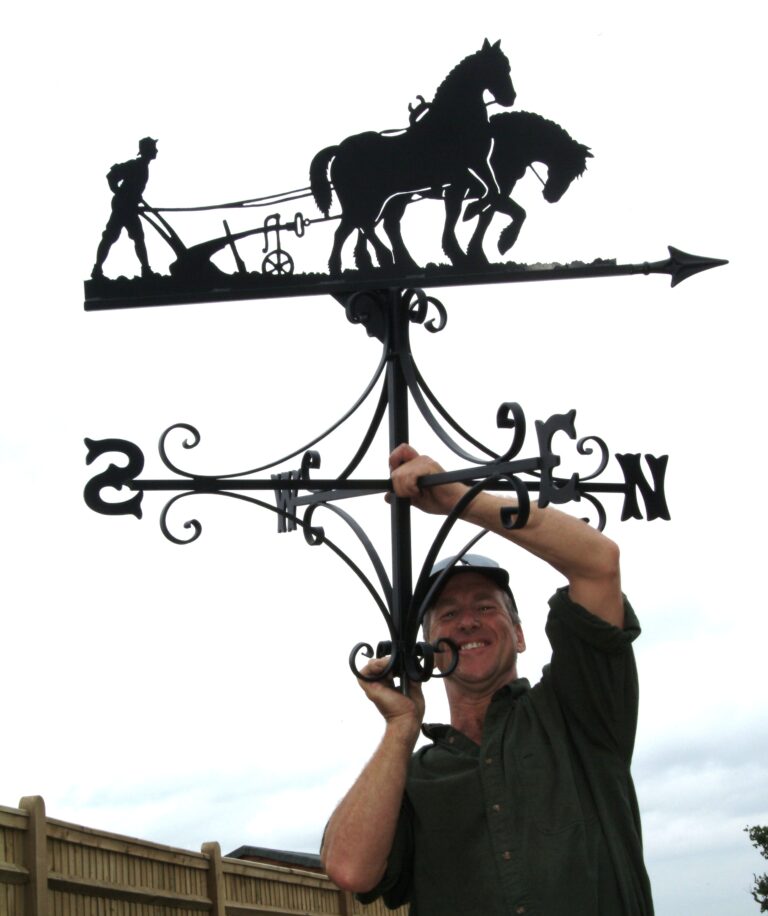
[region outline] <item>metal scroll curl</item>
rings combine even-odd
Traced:
[[[183,439],[181,445],[183,449],[190,450],[195,448],[201,443],[201,437],[200,432],[196,428],[189,424],[180,422],[172,425],[165,430],[161,434],[158,446],[158,452],[163,463],[169,470],[183,477],[188,477],[193,478],[201,476],[214,476],[212,475],[199,475],[191,473],[182,469],[173,462],[169,457],[167,445],[169,437],[174,433],[178,431],[183,431],[190,434],[191,439]]]
[[[424,641],[417,642],[409,652],[403,641],[395,640],[382,641],[377,644],[376,658],[390,658],[385,667],[377,674],[364,674],[358,666],[357,659],[361,653],[370,660],[374,654],[371,644],[362,642],[355,645],[349,655],[349,666],[355,676],[369,683],[381,681],[404,675],[408,681],[424,683],[433,677],[441,678],[448,677],[456,668],[459,658],[458,646],[451,639],[441,638],[434,644]],[[451,652],[450,661],[441,669],[435,670],[437,666],[435,656],[446,652]]]
[[[409,320],[413,323],[423,324],[427,331],[434,334],[443,330],[447,323],[447,311],[442,302],[435,297],[429,296],[420,288],[411,288],[403,291],[402,300],[408,311]],[[427,319],[428,312],[430,304],[437,311],[437,319]]]
[[[439,401],[427,384],[417,367],[412,355],[409,350],[401,359],[401,367],[409,391],[421,415],[438,438],[458,457],[476,464],[482,464],[489,459],[507,461],[519,453],[526,437],[526,425],[524,412],[519,404],[511,401],[502,403],[497,410],[496,419],[497,428],[513,430],[513,440],[509,447],[501,454],[480,441],[461,426]],[[445,309],[439,301],[426,295],[422,289],[406,290],[413,303],[409,316],[416,315],[416,320],[424,321],[428,304],[432,303],[439,308],[439,315],[445,315]],[[471,453],[454,439],[448,429],[481,452],[483,457]],[[446,322],[442,321],[433,327],[433,333],[443,328]],[[439,422],[438,416],[446,423],[447,429]]]
[[[203,527],[199,520],[194,518],[188,519],[181,524],[184,529],[191,529],[191,534],[185,538],[173,534],[168,523],[168,516],[173,506],[182,499],[201,495],[218,496],[241,501],[267,509],[280,515],[285,513],[262,500],[239,493],[220,490],[215,491],[195,490],[187,490],[172,497],[165,505],[161,511],[159,522],[162,533],[171,542],[178,545],[186,545],[192,543],[198,539],[202,533]]]
[[[499,457],[500,461],[509,461],[518,455],[523,446],[527,430],[525,417],[522,407],[516,402],[503,402],[497,412],[497,427],[501,429],[513,429],[513,440],[507,451]]]
[[[592,494],[584,491],[581,495],[583,499],[592,505],[595,509],[597,513],[597,522],[595,527],[602,532],[606,526],[607,520],[607,515],[604,505]],[[589,522],[589,518],[583,518],[583,521]]]
[[[159,522],[160,528],[164,536],[173,543],[179,545],[183,545],[191,543],[197,540],[200,536],[202,532],[202,526],[198,519],[189,519],[182,523],[185,529],[191,529],[192,533],[187,537],[179,537],[173,534],[168,524],[168,515],[173,505],[182,499],[196,494],[190,490],[176,495],[168,501],[161,511]]]
[[[582,483],[597,478],[604,472],[608,465],[610,458],[610,452],[605,442],[599,436],[591,435],[579,439],[577,443],[577,450],[580,455],[592,455],[595,450],[589,447],[588,443],[595,443],[599,449],[600,457],[600,462],[598,468],[591,475],[580,475],[579,479]]]
[[[185,470],[170,459],[168,445],[170,436],[179,430],[188,434],[191,438],[183,440],[181,444],[184,449],[189,450],[196,448],[202,440],[200,432],[190,424],[181,422],[171,425],[161,434],[158,449],[163,464],[170,470],[178,475],[192,479],[231,479],[258,474],[288,462],[299,455],[306,454],[316,445],[328,437],[353,416],[368,399],[381,377],[387,364],[386,346],[371,378],[360,395],[349,409],[327,429],[302,446],[279,458],[254,468],[222,474],[200,474]],[[374,416],[375,422],[379,422],[384,406],[379,399]]]
[[[329,546],[346,564],[362,583],[376,602],[391,632],[391,615],[389,609],[392,599],[392,587],[382,562],[370,540],[356,520],[348,513],[336,506],[320,502],[307,507],[302,520],[295,516],[295,520],[302,526],[306,542],[311,546]],[[362,545],[372,565],[384,596],[384,600],[371,581],[353,560],[333,542],[328,539],[322,526],[312,525],[314,513],[318,508],[324,508],[341,518],[349,527]]]

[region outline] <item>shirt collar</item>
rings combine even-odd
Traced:
[[[530,682],[525,678],[519,678],[503,686],[493,695],[491,703],[499,703],[505,700],[510,703],[517,699],[530,690]],[[429,740],[436,741],[446,738],[453,730],[450,725],[438,723],[423,723],[421,730]]]

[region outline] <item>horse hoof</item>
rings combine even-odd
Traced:
[[[511,249],[517,240],[518,234],[516,233],[510,236],[505,236],[505,232],[503,230],[498,241],[498,249],[501,254],[504,254]]]

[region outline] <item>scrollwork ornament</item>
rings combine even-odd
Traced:
[[[345,313],[348,321],[353,324],[360,324],[365,327],[369,336],[383,339],[385,324],[383,313],[382,295],[376,291],[362,290],[351,295],[345,304]]]
[[[402,295],[402,300],[407,306],[409,320],[414,323],[423,324],[429,333],[437,333],[443,330],[447,323],[447,311],[441,301],[434,297],[426,295],[423,289],[415,288],[405,290]],[[433,319],[426,320],[430,304],[434,307],[437,313],[437,320]]]
[[[438,654],[447,651],[451,651],[451,660],[448,666],[443,670],[436,673],[433,672],[431,676],[439,678],[445,678],[452,674],[458,665],[459,657],[459,649],[457,645],[453,640],[444,637],[439,639],[433,645],[434,652]]]
[[[303,520],[303,532],[306,543],[311,546],[321,546],[325,541],[325,529],[321,526],[313,526],[311,523],[315,509],[321,504],[312,504],[306,508]]]
[[[525,415],[523,410],[518,402],[503,402],[497,410],[496,422],[499,429],[514,429],[513,440],[508,450],[497,460],[501,462],[509,461],[518,455],[523,446],[527,431]]]
[[[202,532],[202,524],[196,519],[190,519],[183,523],[184,529],[192,529],[192,534],[188,537],[181,538],[171,533],[170,529],[167,523],[167,519],[169,511],[174,504],[179,500],[196,494],[192,492],[184,492],[173,497],[164,507],[161,513],[159,522],[161,530],[165,537],[172,542],[178,545],[190,544],[198,539]]]
[[[315,450],[308,450],[303,455],[301,463],[300,478],[303,480],[309,480],[310,476],[310,470],[318,470],[321,466],[321,457],[319,452]]]
[[[410,681],[425,682],[431,678],[435,664],[434,659],[435,651],[433,646],[429,642],[418,641],[413,647],[405,656],[405,675]]]
[[[588,492],[581,492],[581,498],[591,504],[596,509],[598,516],[596,527],[598,531],[603,531],[607,522],[607,513],[602,503],[592,494]],[[582,520],[589,523],[589,519],[585,518]]]
[[[579,482],[582,483],[597,478],[604,472],[609,462],[610,454],[606,443],[599,436],[587,436],[578,440],[577,445],[577,450],[580,455],[593,455],[594,449],[589,447],[588,443],[595,443],[600,451],[600,463],[598,469],[588,476],[579,476]]]
[[[517,499],[517,506],[504,506],[500,511],[500,517],[502,526],[507,530],[516,530],[526,526],[530,513],[530,498],[527,487],[520,479],[513,475],[511,475],[507,478],[514,487]]]
[[[399,665],[401,653],[397,643],[389,643],[392,648],[389,661],[382,671],[375,675],[363,675],[357,665],[357,657],[361,653],[369,659],[373,657],[374,653],[372,646],[368,643],[363,642],[359,642],[352,649],[349,656],[349,665],[352,672],[356,677],[367,682],[374,682],[383,680],[389,678]]]
[[[198,430],[189,424],[183,423],[177,423],[166,429],[162,434],[159,441],[158,449],[162,462],[168,469],[181,476],[186,477],[192,477],[199,476],[183,470],[170,460],[168,455],[167,444],[168,437],[177,430],[181,430],[191,435],[191,440],[184,439],[181,444],[184,449],[190,450],[198,446],[201,440],[201,436]]]
[[[459,650],[457,645],[451,640],[447,638],[441,638],[435,645],[425,641],[420,641],[416,643],[410,653],[406,654],[405,665],[405,674],[410,681],[426,682],[433,677],[443,678],[449,676],[456,668],[459,658]],[[436,665],[435,660],[435,655],[449,650],[451,654],[451,660],[445,670],[435,672]]]

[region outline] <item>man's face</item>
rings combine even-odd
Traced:
[[[460,683],[472,690],[497,689],[517,677],[516,666],[517,654],[525,649],[523,632],[519,624],[513,623],[504,600],[503,593],[491,579],[479,573],[463,571],[450,578],[430,612],[429,621],[429,641],[434,643],[441,638],[451,638],[459,648],[459,661],[450,681]],[[437,656],[439,666],[448,665],[448,652]]]

